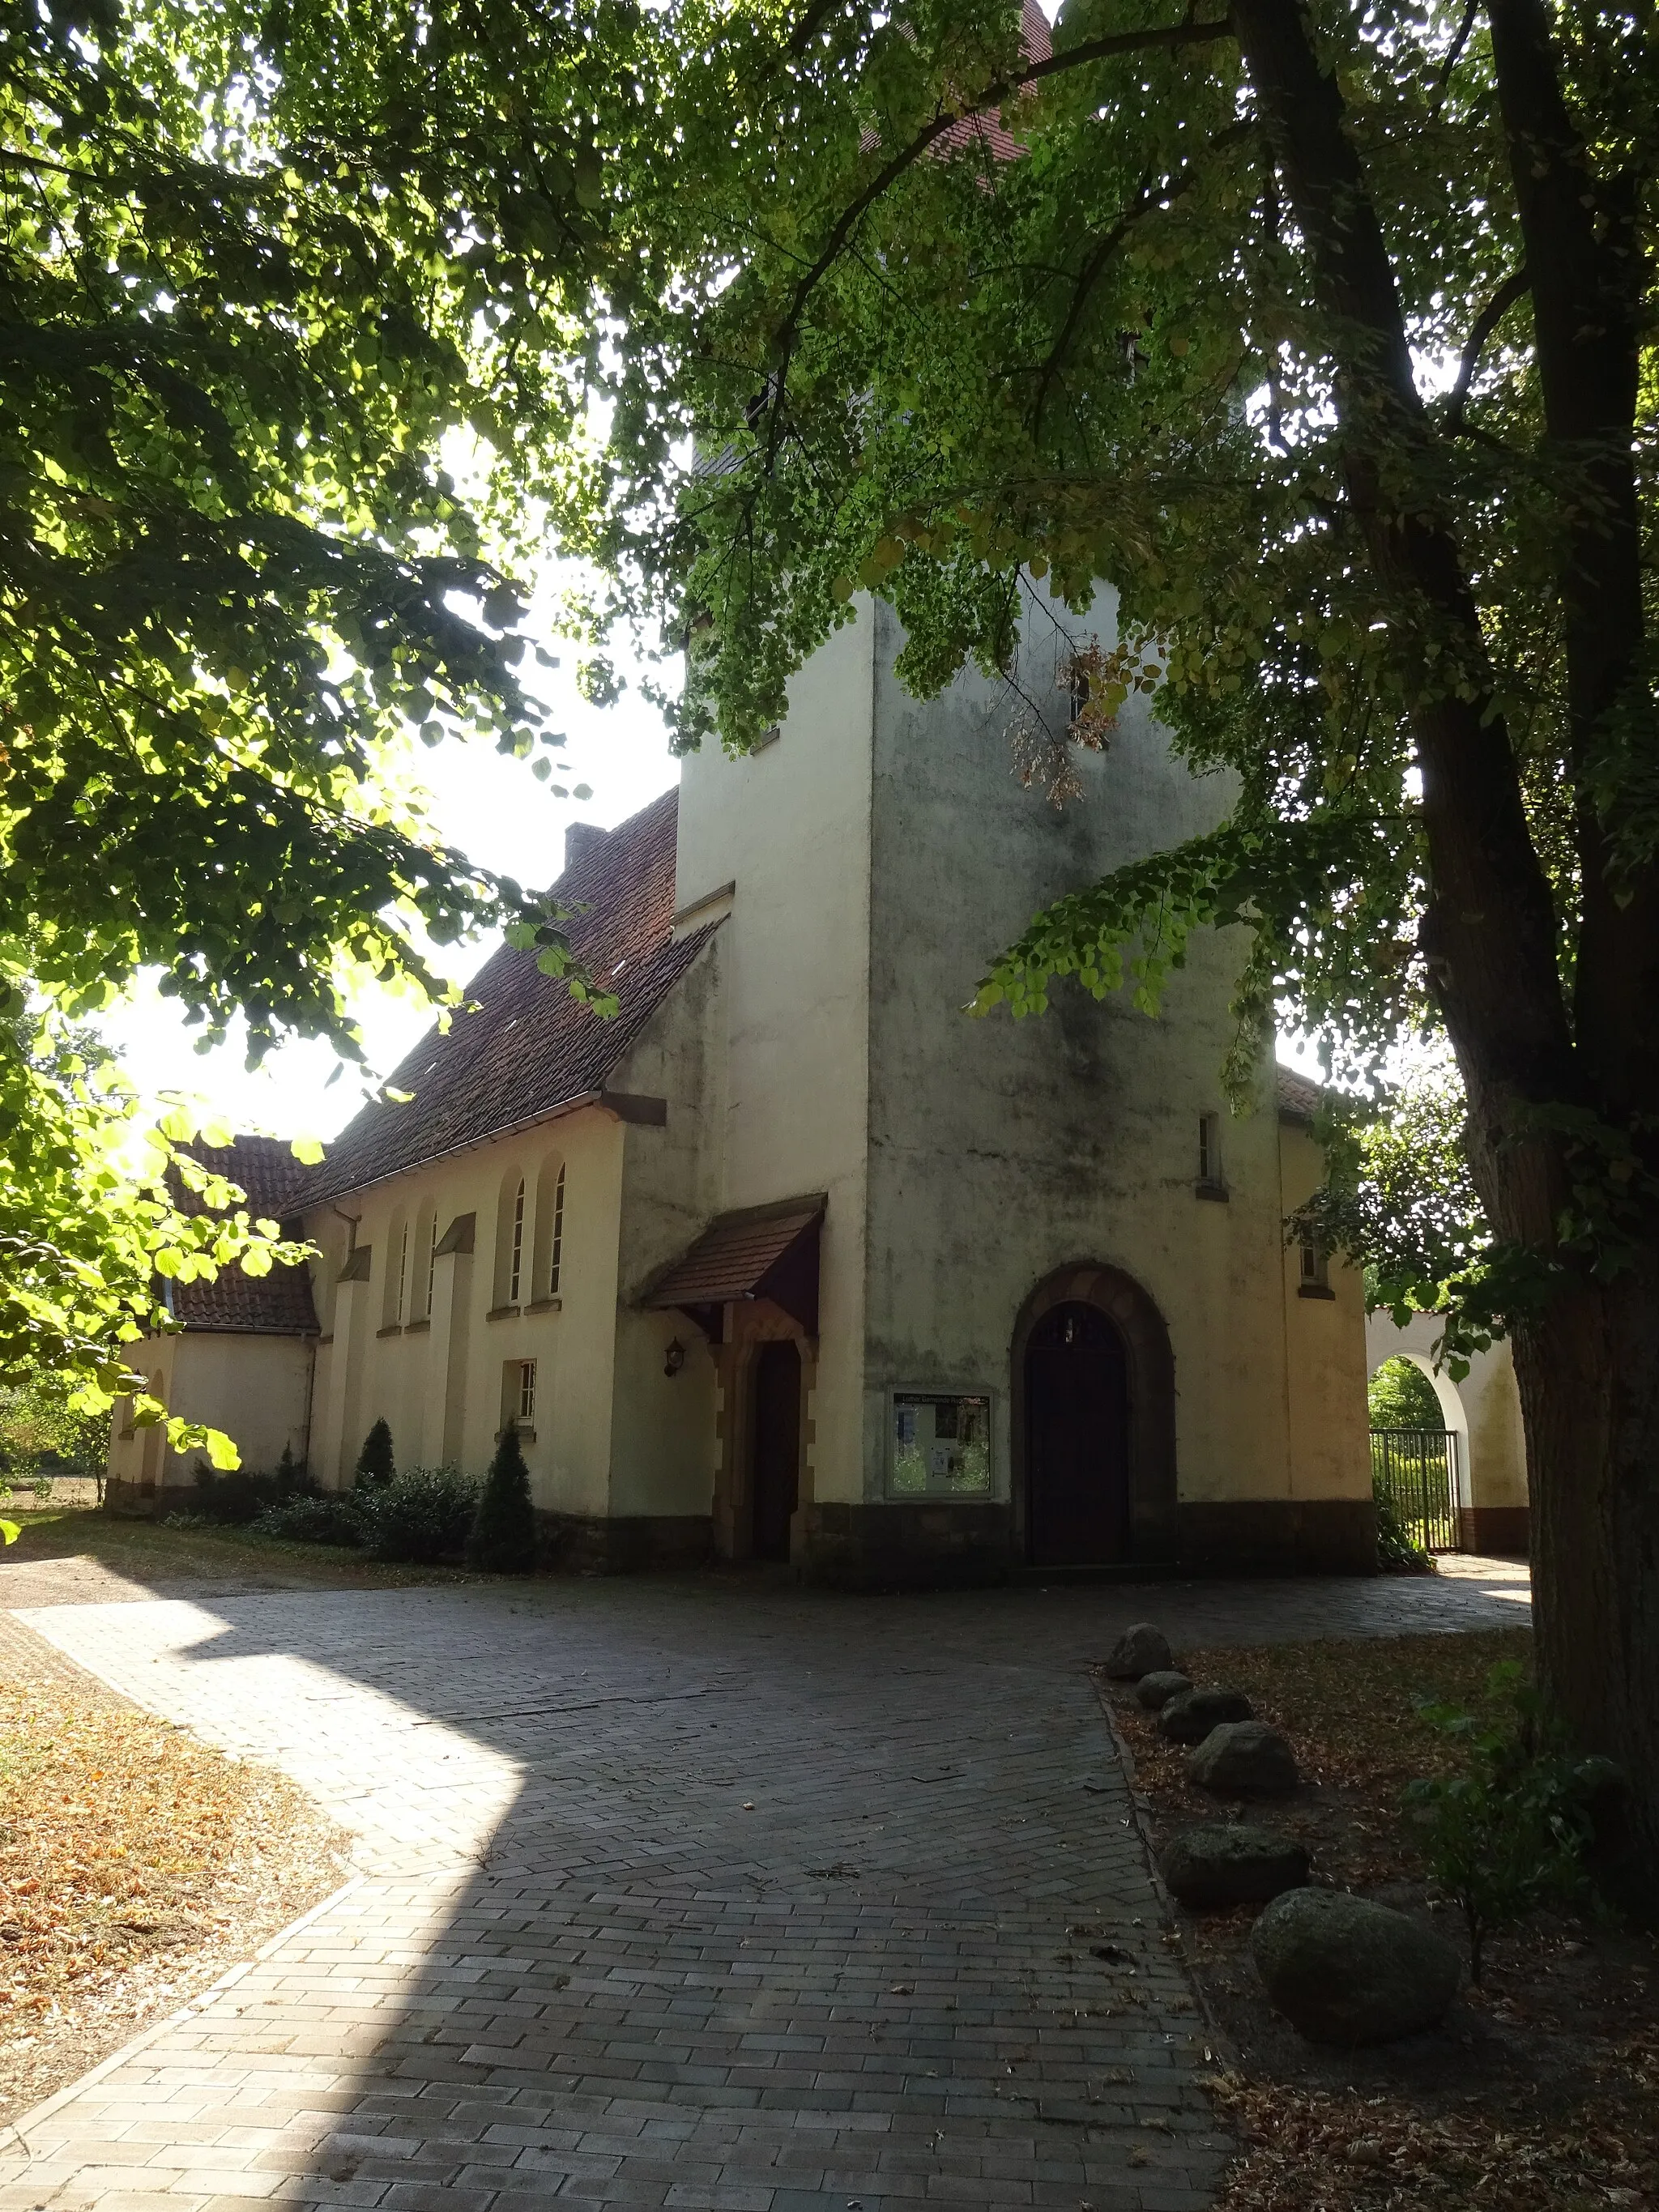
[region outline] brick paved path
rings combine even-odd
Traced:
[[[234,1980],[40,2111],[0,2161],[0,2212],[172,2212],[250,2200],[467,2212],[542,2198],[721,2212],[898,2212],[899,2206],[1092,2206],[1095,2212],[1182,2212],[1203,2206],[1226,2149],[1201,2094],[1204,2034],[1183,1972],[1164,1943],[1120,1772],[1083,1668],[1127,1619],[1153,1614],[1190,1643],[1515,1623],[1525,1585],[1479,1571],[1443,1582],[1099,1589],[856,1601],[715,1579],[262,1595],[33,1609],[27,1622],[111,1685],[228,1748],[275,1761],[358,1833],[359,1879]]]

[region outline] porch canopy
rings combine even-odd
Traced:
[[[684,1254],[659,1277],[641,1302],[648,1309],[677,1309],[688,1314],[712,1341],[723,1336],[723,1308],[732,1304],[767,1298],[799,1323],[807,1336],[817,1336],[818,1316],[819,1230],[827,1201],[825,1194],[817,1194],[718,1216]]]

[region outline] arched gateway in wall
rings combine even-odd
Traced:
[[[1080,1262],[1057,1271],[1033,1291],[1019,1314],[1012,1348],[1013,1505],[1016,1551],[1036,1566],[1127,1565],[1174,1558],[1177,1544],[1173,1356],[1163,1317],[1142,1285],[1115,1267]]]

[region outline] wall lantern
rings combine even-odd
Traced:
[[[666,1349],[664,1365],[665,1375],[671,1380],[683,1370],[686,1358],[686,1352],[682,1343],[677,1338],[671,1341]]]

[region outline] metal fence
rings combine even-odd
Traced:
[[[1411,1538],[1430,1553],[1461,1549],[1457,1510],[1458,1484],[1457,1437],[1454,1431],[1374,1429],[1370,1432],[1373,1468],[1376,1481],[1389,1494]]]

